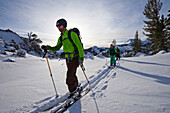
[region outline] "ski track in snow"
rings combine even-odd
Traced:
[[[108,68],[109,62],[105,62],[107,63],[103,66],[103,71],[102,69],[98,70],[96,75],[92,75],[89,77],[89,81],[92,89],[92,94],[90,96],[96,101],[95,99],[98,98],[102,98],[104,95],[104,91],[107,90],[109,80],[114,79],[112,78],[116,77],[116,71],[120,64],[118,62],[118,64],[114,69],[112,68]],[[67,97],[68,97],[69,93],[64,94],[66,95],[60,95],[56,100],[55,96],[48,97],[32,104],[15,109],[17,110],[10,111],[13,112],[29,112],[33,113],[42,112],[42,111],[51,107],[61,105]],[[85,88],[85,90],[89,88],[87,81],[86,80],[81,82],[83,88]]]
[[[107,68],[105,69],[102,71],[101,71],[99,75],[98,75],[90,81],[91,86],[93,91],[94,91],[92,95],[90,96],[96,96],[94,97],[98,98],[103,96],[103,91],[105,91],[107,89],[109,80],[115,77],[116,75],[116,67],[115,69],[111,69]]]

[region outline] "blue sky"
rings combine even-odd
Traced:
[[[146,37],[142,34],[143,30],[144,23],[143,21],[145,18],[143,14],[144,8],[148,0],[0,0],[0,29],[10,29],[17,33],[22,35],[26,34],[31,31],[37,34],[40,39],[46,44],[51,45],[55,45],[60,34],[60,33],[56,27],[56,21],[61,18],[66,18],[68,25],[68,29],[75,27],[79,28],[82,37],[83,44],[87,47],[95,45],[100,46],[109,46],[113,39],[115,39],[119,42],[125,41],[135,36],[136,30],[138,30],[139,34],[139,39],[140,37],[143,41]],[[164,3],[160,13],[161,14],[167,15],[170,4],[170,0],[160,0]]]

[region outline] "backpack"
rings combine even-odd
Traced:
[[[75,52],[72,54],[78,53],[78,50],[76,46],[71,37],[71,32],[75,32],[77,34],[78,38],[79,39],[81,44],[82,44],[82,48],[83,47],[83,43],[81,42],[80,33],[79,29],[77,28],[73,28],[69,30],[68,33],[68,38],[74,47],[75,48]],[[63,39],[62,41],[62,36],[59,37],[62,44]]]
[[[110,48],[110,55],[115,55],[115,48]]]

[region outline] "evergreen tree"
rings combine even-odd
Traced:
[[[28,52],[33,51],[39,54],[40,56],[42,53],[42,51],[39,44],[43,42],[41,40],[36,37],[39,37],[35,34],[32,33],[34,32],[30,32],[29,34],[28,32],[28,42],[26,39],[26,44],[28,44],[28,48],[30,49],[27,50]]]
[[[164,15],[162,15],[160,20],[160,24],[159,29],[161,31],[160,34],[160,39],[158,43],[161,51],[162,50],[168,51],[168,46],[167,48],[168,44],[167,46],[168,38],[168,33],[167,26],[166,22],[167,18],[164,18]]]
[[[135,38],[134,37],[134,42],[132,43],[134,54],[135,52],[135,56],[138,52],[141,52],[141,41],[138,37],[138,31],[136,31]]]
[[[149,33],[148,34],[144,33],[144,35],[148,36],[148,38],[151,42],[151,47],[154,51],[154,53],[155,53],[161,50],[166,50],[167,52],[167,45],[164,43],[167,43],[168,39],[167,41],[167,35],[166,37],[167,33],[165,20],[168,18],[164,18],[164,15],[160,16],[162,17],[160,19],[159,11],[160,11],[162,6],[162,2],[160,2],[160,0],[156,1],[158,0],[148,0],[148,2],[145,7],[143,14],[145,15],[148,20],[144,21],[145,24],[144,29],[144,30]]]
[[[165,43],[165,47],[167,47],[167,51],[170,51],[170,10],[167,12],[169,12],[168,16],[165,20],[165,36],[166,42]]]

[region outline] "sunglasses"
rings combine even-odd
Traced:
[[[57,23],[56,27],[60,27],[62,24],[61,23]]]

